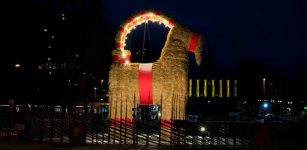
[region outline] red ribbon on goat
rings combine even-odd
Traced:
[[[138,77],[139,91],[140,101],[140,105],[151,105],[153,104],[152,95],[152,63],[148,63],[144,64],[139,64]]]
[[[125,57],[121,57],[117,55],[113,55],[113,62],[118,62],[116,63],[122,62],[120,63],[125,63],[130,61],[130,55],[126,55]]]
[[[193,52],[194,54],[195,51],[199,40],[197,39],[199,39],[199,35],[195,33],[192,33],[189,43],[189,47],[188,50],[189,52]]]

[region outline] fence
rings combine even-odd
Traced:
[[[260,124],[253,122],[219,121],[208,121],[195,123],[175,120],[168,122],[166,121],[162,123],[161,120],[115,120],[103,118],[100,114],[73,113],[69,114],[64,111],[60,112],[55,111],[54,106],[40,106],[22,110],[18,112],[14,109],[7,107],[1,107],[0,112],[0,142],[30,142],[53,143],[90,144],[117,145],[127,145],[153,147],[169,147],[192,148],[246,148],[251,149],[256,148],[260,145],[271,145],[279,147],[286,146],[307,147],[302,137],[306,137],[306,122],[284,123]]]

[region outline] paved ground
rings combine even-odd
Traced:
[[[3,144],[4,143],[0,144],[0,150],[142,150],[155,149],[159,149],[158,147],[136,147],[124,145],[125,146],[117,145],[80,145],[60,144],[61,145],[55,144],[39,144],[33,143],[29,144],[23,143],[15,144],[17,143],[9,143]],[[168,147],[166,148],[161,147],[160,149],[171,149],[173,149]]]
[[[61,144],[49,144],[29,143],[0,143],[0,150],[144,150],[159,149],[158,147],[143,147],[145,146],[134,147],[130,145],[81,145]],[[266,145],[268,146],[261,147],[245,148],[217,147],[213,147],[197,148],[200,149],[207,149],[211,150],[212,149],[217,150],[215,149],[228,150],[257,150],[306,150],[306,148],[289,147],[285,146],[279,146],[275,147],[271,145]],[[176,149],[182,149],[177,147],[173,148],[167,147],[160,147],[160,149],[165,150]],[[191,149],[193,149],[192,146]]]

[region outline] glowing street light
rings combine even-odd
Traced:
[[[16,67],[14,68],[20,68],[22,66],[18,63],[17,62],[14,66]]]
[[[269,102],[265,100],[261,105],[261,106],[264,110],[268,110],[270,106]]]
[[[102,86],[104,82],[103,78],[102,80],[101,78],[100,83],[102,89]]]
[[[97,87],[94,87],[94,95],[96,101],[96,93]]]
[[[268,106],[267,102],[266,104],[265,102],[263,105],[264,108],[267,108]]]
[[[200,129],[201,132],[205,132],[206,130],[206,128],[202,126]]]

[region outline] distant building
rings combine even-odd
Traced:
[[[220,78],[203,78],[201,79],[189,79],[189,100],[187,106],[187,112],[186,119],[193,121],[198,121],[206,119],[206,120],[215,119],[220,119],[228,117],[229,113],[239,111],[238,105],[240,101],[238,99],[238,89],[237,87],[238,83],[238,79],[228,78],[224,79]]]
[[[238,87],[237,89],[238,80],[236,79],[225,79],[219,78],[221,79],[211,78],[204,78],[202,79],[189,79],[189,97],[192,98],[198,98],[202,97],[207,98],[237,98],[238,96]]]

